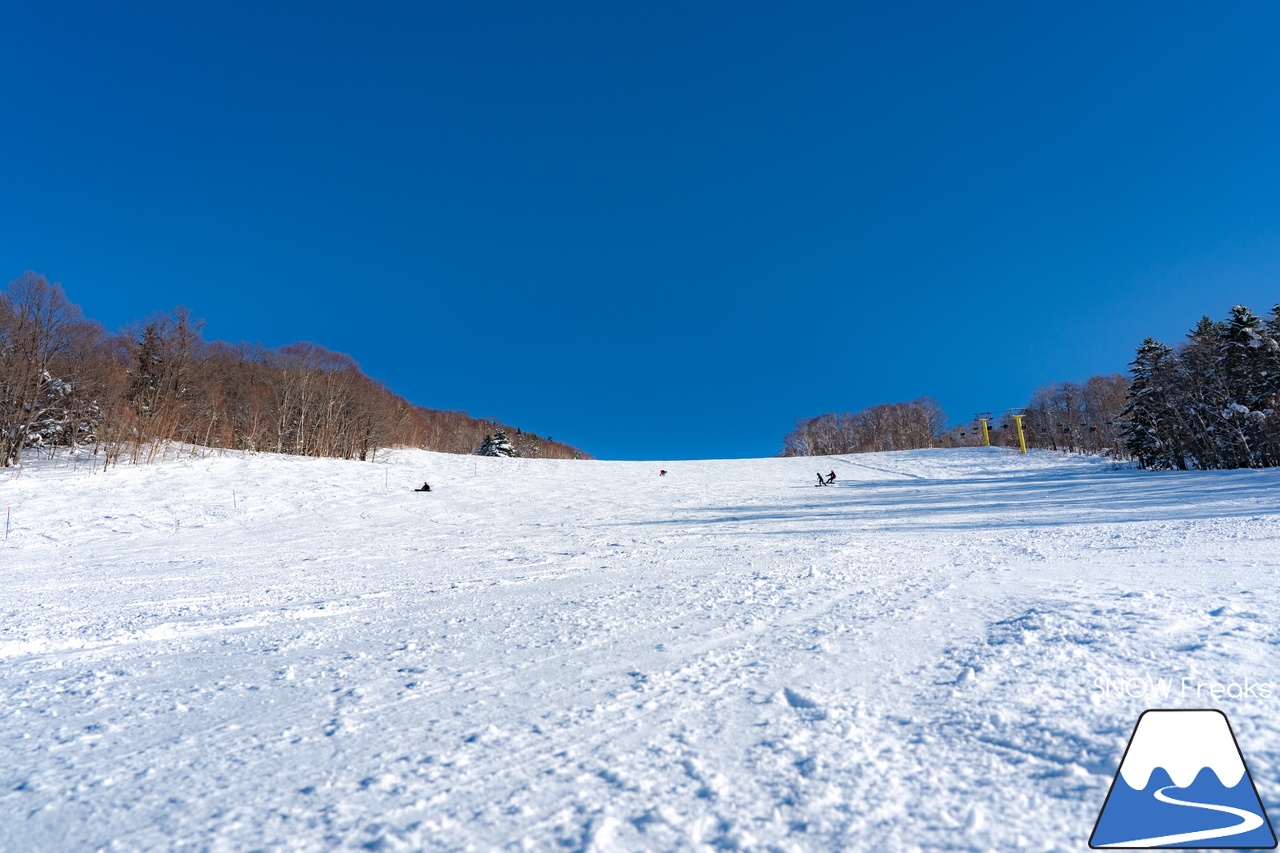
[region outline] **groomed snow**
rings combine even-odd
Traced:
[[[1265,805],[1280,798],[1280,591],[1280,471],[1118,472],[1106,460],[991,449],[820,458],[648,463],[475,458],[397,450],[384,465],[270,456],[206,458],[88,473],[61,460],[0,472],[0,508],[12,506],[12,533],[0,543],[0,850],[98,850],[1082,850],[1136,720],[1147,707],[1221,708],[1228,715]],[[835,469],[837,484],[818,489],[815,474]]]

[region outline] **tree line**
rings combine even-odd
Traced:
[[[1177,347],[1147,337],[1138,348],[1128,374],[1095,375],[1084,382],[1049,383],[1037,389],[1023,408],[992,414],[988,434],[993,445],[1019,446],[1014,414],[1022,416],[1024,437],[1028,447],[1129,458],[1150,469],[1216,469],[1280,466],[1280,303],[1264,319],[1245,306],[1234,306],[1228,318],[1216,321],[1204,316]],[[783,456],[822,455],[931,447],[973,446],[983,443],[978,419],[951,428],[936,402],[924,397],[910,403],[881,404],[855,413],[828,414],[800,420],[784,440]]]
[[[202,323],[182,306],[112,334],[70,302],[61,286],[29,271],[0,291],[0,465],[17,464],[25,447],[90,447],[108,466],[124,459],[137,462],[163,458],[172,448],[183,446],[372,460],[379,449],[402,446],[452,453],[474,453],[490,432],[503,429],[521,456],[555,458],[591,458],[576,447],[461,412],[430,409],[411,403],[364,374],[351,357],[305,341],[276,348],[204,340]]]
[[[1023,434],[1028,447],[1080,453],[1097,453],[1120,457],[1128,456],[1121,415],[1125,408],[1130,385],[1129,377],[1119,374],[1093,376],[1084,382],[1051,383],[1038,388],[1024,407],[992,413],[988,420],[988,440],[995,446],[1019,447],[1015,414],[1022,416]],[[979,446],[983,444],[982,425],[977,417],[958,426],[948,426],[949,419],[935,399],[924,397],[908,402],[879,404],[856,412],[831,413],[797,420],[796,428],[785,436],[781,456],[831,455],[880,451]]]
[[[1020,446],[1013,414],[1022,414],[1023,434],[1027,447],[1077,453],[1097,454],[1126,459],[1128,452],[1123,434],[1122,414],[1126,405],[1131,381],[1123,374],[1094,375],[1083,382],[1067,381],[1047,384],[1036,388],[1027,404],[1020,409],[996,413],[990,423],[991,444],[1012,447]],[[979,430],[976,423],[963,431],[976,438]]]
[[[1022,416],[1023,435],[1028,447],[1079,453],[1097,453],[1121,458],[1129,456],[1122,418],[1130,386],[1129,378],[1121,374],[1092,376],[1083,383],[1073,382],[1050,383],[1035,390],[1027,404],[1021,408],[992,413],[988,419],[988,439],[993,446],[1019,447],[1015,414]],[[948,426],[948,417],[935,400],[925,397],[909,402],[880,404],[857,412],[832,413],[797,420],[796,428],[784,438],[782,456],[829,455],[896,450],[982,446],[982,425],[977,417],[958,426]]]
[[[884,451],[918,449],[936,446],[945,431],[947,417],[934,399],[923,397],[909,402],[879,404],[857,412],[830,413],[798,420],[795,429],[784,437],[782,456],[813,456]]]
[[[1280,305],[1275,305],[1265,321],[1243,305],[1236,305],[1226,320],[1216,321],[1204,316],[1178,347],[1171,347],[1149,337],[1142,342],[1131,365],[1132,388],[1125,414],[1127,447],[1145,468],[1160,469],[1272,467],[1280,463],[1280,346]]]

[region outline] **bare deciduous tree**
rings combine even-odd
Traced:
[[[516,436],[525,455],[558,458],[591,458],[577,448],[461,412],[437,411],[412,404],[361,372],[353,358],[305,341],[272,350],[254,345],[203,341],[203,323],[181,306],[109,337],[99,325],[85,320],[59,286],[27,272],[0,294],[0,452],[4,465],[13,464],[30,443],[48,447],[90,445],[108,466],[124,456],[138,462],[164,458],[175,445],[198,453],[210,449],[236,449],[372,460],[383,447],[408,446],[453,453],[471,453],[485,433],[499,427]]]
[[[945,428],[947,418],[936,401],[926,396],[909,402],[880,404],[854,413],[830,413],[798,421],[796,428],[784,438],[783,456],[809,456],[928,448],[936,445]]]
[[[29,271],[12,282],[0,297],[0,455],[0,465],[14,465],[27,443],[45,439],[37,428],[51,413],[67,404],[67,397],[76,387],[61,374],[76,363],[74,356],[77,348],[92,349],[97,326],[85,321],[79,307],[69,302],[60,284],[50,284],[44,277]]]

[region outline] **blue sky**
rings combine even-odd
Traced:
[[[772,456],[796,418],[932,394],[954,420],[1022,404],[1039,384],[1122,370],[1147,334],[1175,343],[1203,313],[1221,318],[1237,302],[1263,313],[1280,298],[1280,5],[1257,3],[349,3],[19,3],[0,7],[0,279],[32,269],[62,283],[73,300],[111,329],[182,303],[207,322],[208,337],[277,345],[304,339],[353,355],[365,371],[416,403],[496,418],[576,444],[605,459]]]

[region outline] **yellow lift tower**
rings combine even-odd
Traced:
[[[1026,454],[1027,450],[1022,420],[1026,415],[1022,409],[1009,409],[1008,414],[1015,422],[1019,441],[1020,453]],[[991,446],[988,423],[994,418],[991,412],[984,412],[975,414],[976,419],[980,422],[984,446]]]
[[[990,446],[990,437],[988,427],[988,423],[992,417],[992,413],[986,412],[984,413],[978,413],[974,416],[980,422],[984,446]]]
[[[1026,413],[1020,409],[1015,410],[1010,410],[1010,415],[1015,422],[1018,436],[1021,454],[1027,454],[1027,449],[1023,427],[1023,419]]]

